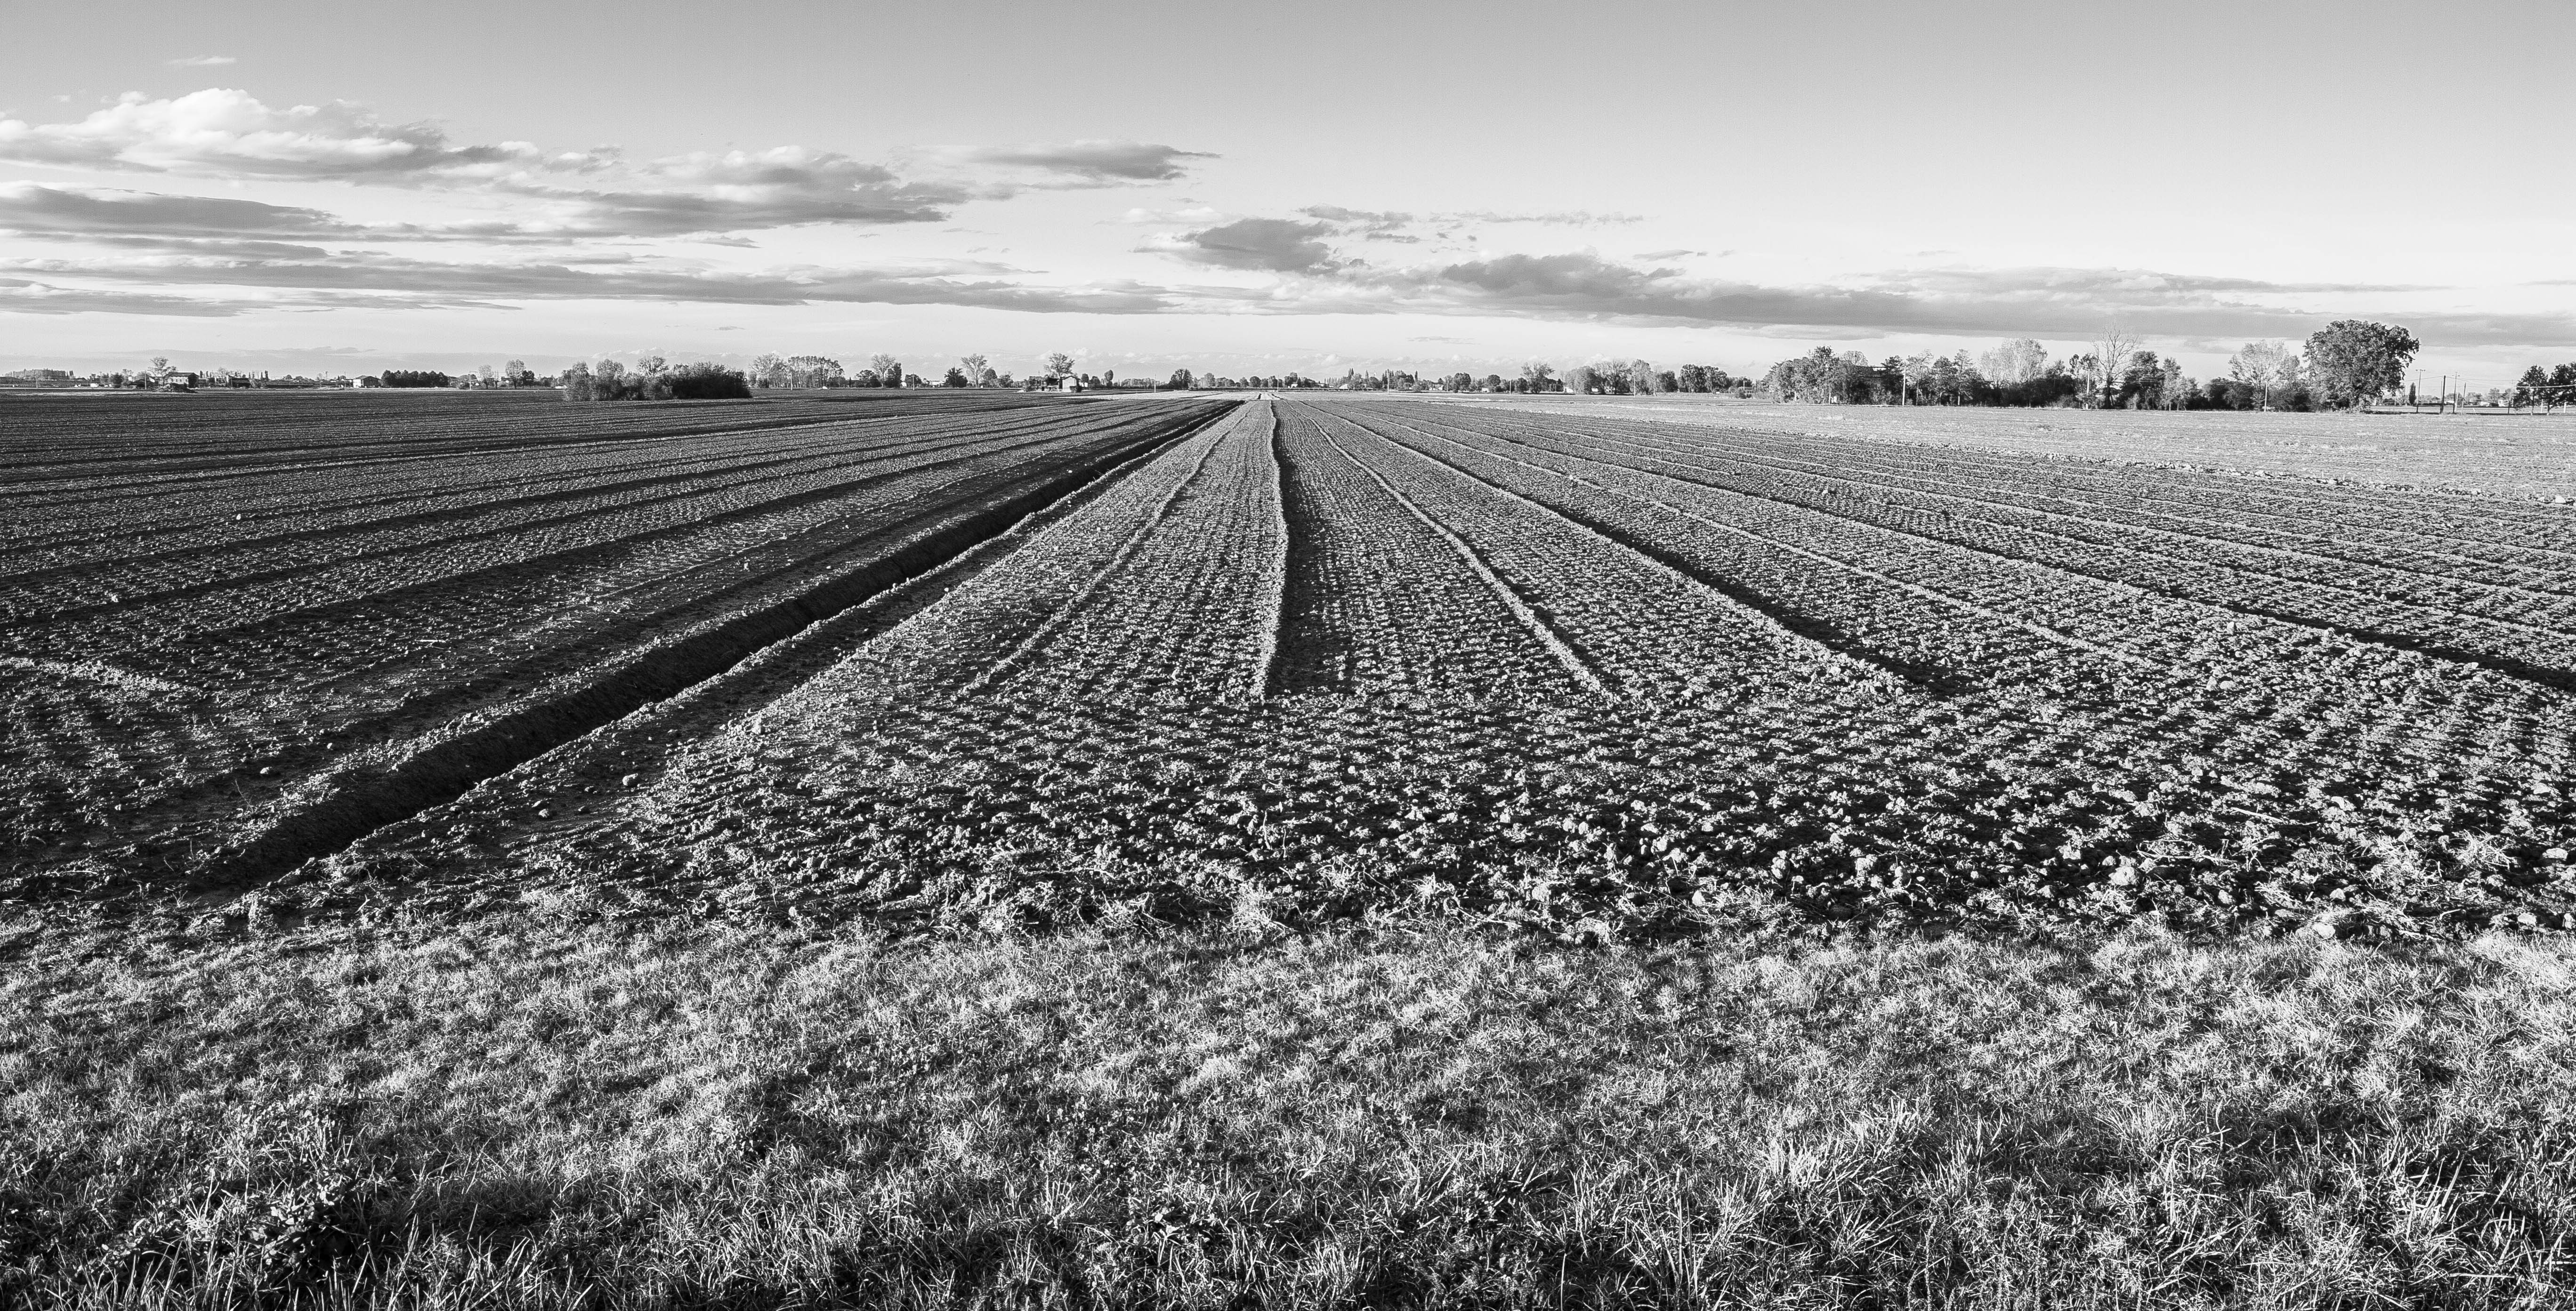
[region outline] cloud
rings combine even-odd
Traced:
[[[1644,221],[1643,215],[1619,213],[1595,213],[1587,211],[1558,211],[1539,213],[1521,213],[1486,211],[1464,211],[1434,216],[1444,221],[1498,224],[1533,224],[1584,227],[1638,223]]]
[[[1308,206],[1296,211],[1299,216],[1327,225],[1331,235],[1337,238],[1419,245],[1427,239],[1452,239],[1474,224],[1516,223],[1585,226],[1642,221],[1641,216],[1570,211],[1546,213],[1511,213],[1490,211],[1444,212],[1421,215],[1400,211],[1378,211],[1326,204]]]
[[[527,142],[457,145],[432,123],[392,124],[350,101],[276,109],[241,91],[217,88],[159,101],[131,95],[76,122],[40,125],[0,119],[0,160],[244,180],[322,180],[487,193],[512,203],[511,217],[476,226],[413,230],[405,235],[482,236],[497,239],[568,239],[599,236],[657,237],[820,224],[875,225],[946,221],[960,203],[1004,192],[955,181],[906,181],[881,165],[798,146],[688,154],[634,162],[612,147],[549,152]],[[1146,169],[1149,153],[1170,147],[1099,148],[1058,158],[1055,166],[1078,173]]]
[[[1650,261],[1629,264],[1590,252],[1503,255],[1438,264],[1392,267],[1338,258],[1325,240],[1352,226],[1401,217],[1311,206],[1308,220],[1245,219],[1172,238],[1156,248],[1196,264],[1285,275],[1273,287],[1236,293],[1232,309],[1271,313],[1413,312],[1568,320],[1620,320],[1728,326],[1795,335],[1934,333],[2086,337],[2115,321],[2130,332],[2159,337],[2229,339],[2303,336],[2335,317],[2362,316],[2402,321],[2424,337],[2448,345],[2551,345],[2576,342],[2576,314],[2370,310],[2371,299],[2428,290],[2413,285],[2366,282],[2287,282],[2130,269],[2035,268],[1899,270],[1837,283],[1782,286],[1689,277],[1681,269]],[[1200,289],[1172,294],[1187,300],[1216,294]]]
[[[1637,258],[1653,261],[1707,255],[1707,251],[1686,249],[1671,249],[1658,251],[1641,253]]]
[[[168,238],[311,237],[360,235],[368,231],[319,210],[231,198],[173,195],[110,189],[67,189],[22,182],[0,185],[0,228],[47,235],[138,235]]]
[[[1589,253],[1540,256],[1512,255],[1447,265],[1432,275],[1426,284],[1435,289],[1460,289],[1484,299],[1538,306],[1562,306],[1582,312],[1599,312],[1589,307],[1654,303],[1670,294],[1656,285],[1675,276],[1674,269],[1640,269],[1607,261]]]
[[[1221,268],[1293,273],[1320,272],[1344,267],[1321,239],[1333,230],[1328,223],[1262,218],[1247,218],[1182,235],[1161,247],[1190,262]]]
[[[614,189],[564,187],[537,176],[516,175],[492,180],[492,188],[535,202],[536,210],[515,222],[517,232],[578,237],[614,235],[654,237],[823,224],[873,225],[942,222],[975,193],[958,184],[904,182],[884,168],[836,154],[786,147],[767,151],[683,156],[651,162],[626,172],[639,185]]]
[[[1208,223],[1220,217],[1221,212],[1210,206],[1193,204],[1171,209],[1129,208],[1118,218],[1107,222],[1136,225],[1166,225],[1178,223]]]
[[[1171,292],[1130,283],[1069,287],[1031,285],[1002,279],[953,276],[948,270],[862,269],[806,266],[756,272],[708,271],[634,261],[603,261],[585,268],[563,263],[439,261],[361,252],[286,259],[225,258],[196,255],[123,259],[20,259],[0,262],[0,269],[49,277],[150,284],[162,288],[190,286],[259,288],[320,295],[367,294],[378,303],[427,308],[515,301],[590,299],[756,305],[831,303],[937,304],[1043,313],[1139,314],[1164,312],[1176,306]]]
[[[505,163],[535,150],[532,146],[466,147],[452,146],[434,125],[384,123],[361,106],[342,101],[275,110],[240,90],[211,88],[173,99],[149,100],[134,92],[74,123],[37,125],[14,119],[0,120],[0,158],[23,163],[68,165],[150,172],[188,172],[247,178],[387,178]]]
[[[184,68],[221,66],[236,63],[236,59],[231,56],[214,54],[182,58],[165,61],[167,66]]]
[[[1345,230],[1364,231],[1382,231],[1398,229],[1414,221],[1414,216],[1406,212],[1357,210],[1333,205],[1318,205],[1301,209],[1299,213],[1310,218],[1332,223]]]
[[[2285,283],[2116,269],[1937,270],[1885,274],[1856,286],[1773,286],[1683,278],[1674,268],[1631,266],[1580,253],[1543,256],[1514,255],[1408,271],[1358,270],[1340,279],[1384,296],[1393,307],[1464,313],[1673,321],[1777,330],[1833,329],[1857,332],[2085,337],[2116,319],[2127,331],[2153,336],[2296,337],[2353,313],[2398,320],[2447,345],[2548,344],[2576,341],[2576,315],[2326,310],[2244,297],[2349,296],[2411,291],[2417,288],[2371,283]],[[1319,308],[1347,308],[1347,296],[1327,288]]]
[[[1405,212],[1356,210],[1338,206],[1320,205],[1299,210],[1299,214],[1330,224],[1337,235],[1368,240],[1415,244],[1423,239],[1404,230],[1415,221],[1415,216]]]
[[[49,187],[33,183],[0,184],[0,228],[25,236],[190,250],[210,241],[249,238],[298,238],[306,240],[556,242],[588,237],[693,235],[718,226],[772,227],[809,222],[899,221],[931,212],[931,199],[908,187],[835,185],[816,180],[819,170],[789,182],[726,182],[721,194],[633,192],[625,193],[529,188],[519,218],[449,225],[356,224],[317,209],[239,199],[110,189]],[[745,239],[703,236],[711,244],[749,245]]]
[[[225,317],[241,313],[248,303],[210,300],[118,289],[66,288],[20,279],[0,278],[0,313],[33,314],[68,314],[96,312],[195,317]]]
[[[381,296],[281,297],[254,299],[187,296],[109,288],[67,287],[20,279],[0,278],[0,313],[41,314],[110,313],[181,317],[233,317],[257,311],[307,311],[358,307],[415,309],[423,306],[417,299]],[[481,305],[482,308],[507,309],[504,305]]]
[[[2173,302],[2224,293],[2274,295],[2312,293],[2340,294],[2408,292],[2439,289],[2420,285],[2349,282],[2279,283],[2253,279],[2176,274],[2141,270],[2025,267],[1994,270],[1943,269],[1894,272],[1880,275],[1882,283],[1944,294],[2005,295],[2036,293],[2107,296],[2142,302]]]
[[[1217,158],[1211,154],[1187,151],[1161,144],[1122,140],[1084,140],[1066,143],[987,148],[966,152],[965,158],[976,163],[1028,169],[1074,178],[1091,186],[1178,180],[1188,172],[1187,160]]]

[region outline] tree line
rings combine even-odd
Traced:
[[[2159,409],[2314,409],[2362,405],[2394,393],[2421,345],[2404,327],[2342,319],[2309,336],[2302,349],[2277,341],[2250,342],[2230,357],[2225,375],[2203,381],[2116,330],[2061,360],[2032,338],[2010,340],[1980,354],[1923,352],[1871,361],[1858,352],[1821,347],[1774,365],[1758,379],[1700,363],[1662,370],[1641,359],[1599,361],[1557,369],[1533,360],[1512,377],[1457,372],[1435,377],[1394,369],[1365,374],[1353,369],[1331,384],[1294,373],[1229,377],[1177,368],[1164,383],[1126,383],[1170,389],[1334,387],[1369,390],[1430,390],[1609,395],[1722,394],[1811,403],[2036,406]],[[1117,387],[1116,371],[1085,372],[1069,354],[1058,352],[1024,379],[996,369],[982,353],[962,356],[930,384],[892,355],[879,352],[857,370],[820,355],[759,355],[746,373],[710,363],[676,366],[651,356],[630,369],[611,360],[567,370],[560,381],[569,399],[641,399],[749,396],[754,388],[908,387],[1056,389]],[[2576,400],[2576,363],[2549,371],[2534,365],[2518,386],[2515,402]],[[388,371],[386,386],[445,386],[444,373]]]
[[[647,356],[630,368],[613,359],[602,359],[595,367],[577,363],[563,373],[558,381],[566,401],[744,399],[753,394],[744,373],[712,362],[672,365],[660,356]]]
[[[1773,365],[1755,390],[1766,399],[1815,403],[2040,406],[2151,409],[2304,410],[2357,407],[2395,394],[2421,344],[2404,328],[2343,319],[2307,337],[2305,353],[2285,342],[2250,342],[2230,357],[2226,375],[2203,382],[2185,375],[2178,361],[2164,359],[2118,331],[2107,332],[2087,350],[2055,361],[2036,340],[2018,338],[1973,358],[1964,348],[1953,355],[1890,356],[1874,364],[1858,352],[1836,352],[1827,346]]]
[[[882,388],[919,387],[924,385],[918,375],[908,373],[900,360],[891,354],[877,353],[863,367],[847,371],[838,360],[817,355],[780,356],[772,353],[756,356],[747,375],[749,384],[761,389],[855,388]],[[979,369],[983,357],[971,356]],[[951,385],[974,385],[964,380]],[[952,367],[950,374],[960,374],[960,370]]]
[[[2536,365],[2529,367],[2518,381],[2513,391],[2510,403],[2518,407],[2538,404],[2548,406],[2576,404],[2576,363],[2565,363],[2552,368]]]
[[[1658,370],[1643,360],[1576,365],[1559,374],[1552,364],[1534,361],[1523,365],[1515,378],[1490,373],[1480,378],[1470,372],[1458,372],[1428,380],[1410,371],[1388,370],[1368,375],[1348,369],[1342,379],[1329,385],[1338,389],[1512,393],[1570,393],[1608,395],[1679,393],[1731,393],[1744,391],[1750,384],[1713,365],[1684,365],[1675,370]],[[1297,385],[1319,385],[1301,380]]]

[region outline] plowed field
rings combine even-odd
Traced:
[[[0,742],[0,840],[24,889],[99,895],[249,887],[730,666],[774,641],[928,568],[1214,413],[1215,405],[1029,405],[1018,397],[587,408],[511,397],[228,397],[41,400],[9,407],[0,450],[15,512],[0,530],[0,692],[11,722]]]
[[[2545,500],[1725,425],[1591,407],[1512,408],[1310,393],[1245,401],[896,398],[631,408],[361,401],[145,411],[132,402],[11,408],[1,452],[20,512],[0,533],[1,671],[13,720],[0,799],[24,898],[133,907],[185,930],[533,903],[580,915],[669,914],[975,928],[1222,919],[1296,924],[1432,913],[1568,939],[1684,935],[1732,925],[1922,927],[2162,922],[2384,936],[2566,926],[2567,749],[2576,692],[2576,510]]]

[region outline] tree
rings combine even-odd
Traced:
[[[1049,354],[1045,360],[1046,377],[1051,380],[1058,380],[1073,374],[1075,370],[1074,361],[1069,355],[1059,352]]]
[[[1531,361],[1522,366],[1520,378],[1528,392],[1540,392],[1555,389],[1555,372],[1552,366],[1543,362]]]
[[[702,362],[682,366],[657,376],[671,398],[685,400],[742,399],[751,396],[748,380],[741,373],[712,362]]]
[[[2141,350],[2132,355],[2118,385],[2117,398],[2120,404],[2133,409],[2162,408],[2165,404],[2166,371],[2164,365],[2155,352]]]
[[[796,388],[821,388],[835,385],[843,379],[843,369],[839,362],[830,358],[813,355],[798,355],[779,362],[778,369],[784,385]]]
[[[2338,320],[2307,338],[2307,371],[2316,390],[2322,392],[2327,403],[2353,409],[2397,387],[2421,345],[2406,329],[2367,321]]]
[[[1761,383],[1762,390],[1771,398],[1817,404],[1842,403],[1851,399],[1856,388],[1866,390],[1866,379],[1877,371],[1857,352],[1839,356],[1829,347],[1819,346],[1807,355],[1775,364]]]
[[[1640,359],[1631,359],[1624,368],[1625,381],[1633,394],[1650,395],[1655,393],[1658,379],[1655,371],[1647,361]]]
[[[1167,384],[1169,390],[1190,390],[1196,385],[1196,380],[1192,372],[1186,368],[1180,368],[1173,372]]]
[[[173,371],[170,361],[165,357],[155,357],[150,361],[149,372],[156,378],[163,377]]]
[[[2125,334],[2114,324],[2106,329],[2091,353],[2095,363],[2095,373],[2087,380],[2093,383],[2094,393],[2089,403],[2097,407],[2113,403],[2140,345],[2137,340]]]
[[[2519,379],[2513,394],[2513,405],[2518,406],[2532,404],[2545,394],[2536,389],[2546,388],[2549,384],[2549,371],[2541,366],[2535,365],[2529,367]]]
[[[1934,400],[1932,389],[1935,377],[1934,358],[1927,349],[1914,356],[1896,361],[1899,385],[1903,388],[1899,403],[1912,402],[1930,403]]]
[[[1674,389],[1689,393],[1716,393],[1730,390],[1735,382],[1723,369],[1713,366],[1691,364],[1682,366],[1674,376]]]
[[[983,355],[978,353],[962,356],[959,362],[959,368],[970,386],[988,385],[985,380],[992,372],[988,359]]]
[[[2229,377],[2252,392],[2260,409],[2269,409],[2275,396],[2295,383],[2297,376],[2297,355],[2285,343],[2256,341],[2246,345],[2229,359]]]
[[[960,367],[952,366],[947,369],[944,377],[940,385],[945,388],[964,388],[969,385],[966,375]]]
[[[878,352],[870,357],[868,368],[876,377],[878,386],[889,387],[900,385],[901,364],[893,355]]]
[[[2047,350],[2034,339],[2023,338],[2008,341],[1985,353],[1980,359],[1981,373],[1988,380],[2000,387],[2017,387],[2028,383],[2043,375],[2047,361]]]
[[[1576,394],[1589,394],[1597,383],[1593,367],[1588,365],[1579,365],[1570,368],[1565,372],[1563,382],[1566,391]]]

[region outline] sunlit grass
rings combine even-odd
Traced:
[[[273,938],[191,950],[68,948],[0,972],[0,1298],[33,1304],[980,1305],[2554,1305],[2566,1300],[2576,1097],[2570,948],[2506,939],[2405,951],[2312,940],[2199,943],[2146,935],[2061,947],[1952,940],[1822,948],[1744,942],[1582,951],[1427,930],[1286,937],[1125,933],[927,944],[725,927],[597,927],[502,917],[412,937]]]

